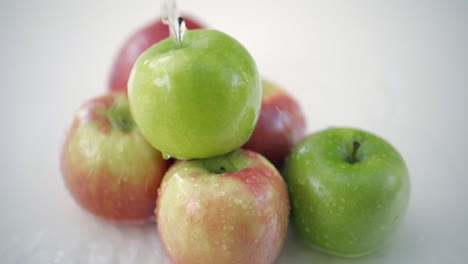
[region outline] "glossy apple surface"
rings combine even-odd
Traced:
[[[348,128],[331,128],[316,133],[309,136],[296,145],[286,161],[284,171],[284,176],[288,185],[292,208],[292,220],[294,227],[307,244],[331,254],[348,257],[355,257],[369,254],[383,244],[397,228],[407,208],[410,191],[410,183],[407,168],[404,161],[398,152],[386,141],[370,133],[360,130]]]
[[[297,142],[304,137],[306,125],[305,119],[298,102],[283,90],[276,85],[263,79],[263,92],[260,116],[253,133],[249,140],[243,148],[252,150],[261,154],[276,166],[280,168],[286,157]]]
[[[61,167],[64,181],[72,196],[80,206],[95,215],[108,220],[125,221],[140,221],[152,219],[158,187],[167,168],[168,161],[163,160],[160,152],[153,148],[139,132],[131,116],[127,98],[125,94],[109,94],[91,100],[85,103],[76,113],[62,149],[61,158]]]
[[[133,115],[142,133],[151,144],[165,155],[180,159],[207,158],[224,154],[240,147],[248,140],[253,131],[260,112],[262,91],[261,81],[254,60],[245,48],[233,38],[217,30],[188,30],[185,35],[181,47],[172,37],[160,42],[149,49],[139,58],[132,72],[129,83],[129,98]]]
[[[285,241],[287,229],[289,213],[288,195],[284,181],[274,166],[259,154],[245,150],[238,150],[228,154],[209,159],[201,160],[179,161],[169,169],[165,176],[160,190],[156,212],[159,234],[167,252],[173,263],[192,263],[255,264],[274,263]]]
[[[160,17],[152,23],[140,29],[136,32],[127,40],[119,51],[113,65],[110,76],[109,85],[109,90],[117,92],[127,92],[127,84],[131,70],[138,57],[146,50],[153,45],[170,36],[169,26],[163,23],[162,22]],[[183,15],[186,25],[188,29],[193,29],[204,28],[197,20],[186,15]]]

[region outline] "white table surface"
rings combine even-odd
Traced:
[[[350,261],[326,256],[305,247],[291,232],[277,263],[468,263],[468,140],[468,1],[348,0],[276,0],[196,1],[180,0],[179,6],[200,18],[208,25],[228,33],[244,44],[255,58],[262,75],[282,85],[300,101],[307,116],[309,133],[330,126],[354,126],[374,132],[389,140],[404,156],[411,174],[412,191],[410,204],[406,219],[389,245],[370,256]],[[157,0],[116,1],[6,0],[0,2],[0,75],[1,84],[0,109],[2,116],[0,139],[0,263],[168,263],[153,225],[142,227],[124,227],[99,221],[82,211],[72,200],[63,186],[58,163],[59,149],[72,114],[84,100],[105,93],[111,63],[119,47],[128,35],[158,15],[160,4]]]

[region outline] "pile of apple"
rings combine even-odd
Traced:
[[[357,129],[345,128],[330,128],[305,137],[305,120],[297,102],[283,90],[268,81],[262,80],[252,57],[238,41],[220,31],[203,29],[199,23],[186,19],[188,31],[179,39],[169,36],[169,27],[158,21],[134,34],[119,53],[112,72],[109,93],[86,102],[76,113],[62,149],[61,164],[65,184],[79,205],[99,218],[121,222],[147,222],[155,217],[159,234],[168,255],[174,263],[273,263],[284,245],[291,208],[291,219],[296,231],[308,245],[331,254],[352,257],[368,254],[383,244],[396,229],[406,210],[409,198],[409,183],[408,172],[402,157],[389,143],[374,135]]]

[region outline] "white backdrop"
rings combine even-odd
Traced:
[[[234,36],[252,53],[262,74],[283,86],[300,101],[307,116],[309,133],[330,126],[353,126],[374,132],[389,140],[404,156],[411,174],[412,192],[408,214],[399,231],[389,245],[370,256],[352,261],[356,263],[466,263],[468,256],[468,195],[466,191],[468,184],[468,118],[468,1],[346,0],[341,1],[291,0],[182,1],[178,5],[210,26]],[[125,1],[2,0],[0,4],[0,75],[1,84],[0,109],[2,116],[0,139],[0,263],[167,263],[154,227],[122,227],[98,221],[78,208],[63,187],[58,162],[59,150],[65,129],[73,113],[84,100],[105,93],[112,59],[127,36],[139,27],[153,20],[159,13],[160,1],[139,0]],[[329,257],[308,249],[290,232],[287,244],[277,263],[348,263],[348,260]]]

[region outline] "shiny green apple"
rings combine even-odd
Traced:
[[[254,60],[245,48],[233,38],[217,30],[189,30],[185,34],[180,45],[173,36],[162,41],[150,48],[140,56],[133,68],[129,82],[129,97],[132,113],[139,128],[147,140],[165,155],[180,159],[205,158],[222,155],[240,147],[248,140],[253,131],[260,112],[262,91],[261,81]]]
[[[410,183],[407,168],[404,161],[398,152],[389,143],[377,136],[364,131],[348,128],[330,128],[308,136],[296,145],[286,161],[284,171],[284,176],[288,185],[292,208],[292,221],[295,228],[304,241],[311,246],[331,254],[348,257],[355,257],[369,254],[383,244],[397,228],[407,208],[410,192]]]

